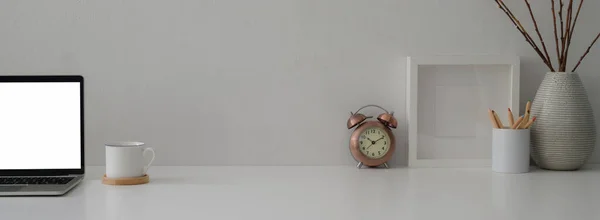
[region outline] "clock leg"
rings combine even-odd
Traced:
[[[363,164],[364,163],[360,162],[357,164],[357,168],[360,168],[358,169],[362,168]]]
[[[386,163],[382,164],[386,167],[384,168],[389,168],[388,164]]]

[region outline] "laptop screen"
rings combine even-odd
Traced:
[[[81,169],[81,133],[80,82],[0,82],[0,170],[37,169]]]

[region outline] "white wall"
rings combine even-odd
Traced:
[[[379,104],[395,112],[401,124],[396,131],[399,149],[393,163],[406,164],[405,55],[492,54],[517,54],[522,56],[522,104],[533,97],[546,69],[493,1],[471,0],[235,0],[62,0],[46,1],[1,0],[0,5],[0,74],[82,74],[87,78],[86,98],[87,163],[95,165],[104,163],[103,142],[121,140],[141,140],[156,148],[158,156],[155,164],[170,165],[276,164],[297,165],[354,164],[346,145],[350,132],[344,127],[350,112],[367,103]],[[598,31],[600,1],[586,1],[574,39],[573,59],[579,56]],[[596,46],[580,69],[596,112],[600,116],[600,102],[595,95],[600,91],[600,48]],[[535,7],[547,37],[551,36],[549,5],[546,1],[535,1]],[[522,0],[507,1],[526,24],[530,25]],[[596,154],[593,161],[600,162],[600,154]]]

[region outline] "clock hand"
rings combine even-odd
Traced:
[[[366,148],[368,149],[373,145],[377,143],[378,141],[384,139],[384,136],[383,136],[377,140],[371,142],[371,145],[368,147]]]
[[[372,140],[371,140],[368,136],[367,138],[368,140],[372,142],[374,141]]]
[[[368,149],[376,143],[378,141],[371,141],[371,145],[370,145],[366,148]]]
[[[368,149],[380,140],[384,139],[384,136],[382,136],[382,137],[375,141],[372,141],[370,146],[367,147],[367,149]]]

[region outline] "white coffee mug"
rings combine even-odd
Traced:
[[[148,169],[152,163],[155,157],[154,149],[148,147],[144,147],[144,142],[118,142],[118,143],[105,144],[106,158],[106,177],[111,178],[140,177],[145,175]],[[147,159],[146,155],[149,152],[153,153],[152,154],[151,158]]]

